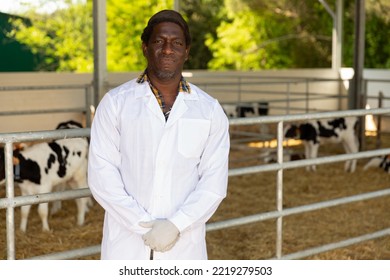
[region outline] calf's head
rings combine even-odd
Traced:
[[[61,123],[57,125],[56,129],[67,129],[78,128],[82,128],[82,125],[79,123],[75,121],[71,120],[70,121],[64,122]]]
[[[5,153],[4,148],[0,147],[0,185],[2,185],[4,183],[5,179]],[[16,148],[13,152],[13,165],[18,165],[19,163],[18,154],[19,156],[20,149]]]
[[[299,139],[300,137],[300,130],[298,126],[294,124],[290,124],[292,125],[287,125],[284,130],[284,136],[285,138],[294,139]]]

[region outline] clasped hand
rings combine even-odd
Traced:
[[[160,252],[165,252],[171,249],[176,243],[179,237],[179,231],[173,223],[166,219],[159,220],[155,220],[147,222],[140,222],[139,225],[146,228],[152,228],[147,233],[142,236],[144,243],[148,246],[153,250]]]

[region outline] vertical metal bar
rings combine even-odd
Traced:
[[[355,0],[355,29],[354,52],[354,62],[353,64],[354,74],[350,88],[350,92],[349,101],[350,106],[349,109],[362,109],[361,104],[362,84],[363,78],[365,42],[365,0]]]
[[[338,82],[338,92],[337,96],[338,102],[338,106],[337,110],[341,110],[342,106],[342,92],[343,84],[343,80],[339,79]]]
[[[9,202],[6,211],[6,228],[7,250],[7,260],[15,260],[15,231],[14,208],[12,202],[14,197],[13,164],[13,143],[8,141],[5,145],[5,155],[6,189],[6,196]]]
[[[86,86],[85,89],[85,105],[86,123],[86,127],[91,127],[91,109],[90,109],[93,103],[92,103],[91,99],[92,99],[91,95],[90,86]]]
[[[286,114],[289,115],[290,113],[290,82],[287,82],[287,86],[286,99]]]
[[[324,7],[332,18],[333,23],[332,34],[332,69],[337,70],[339,69],[339,65],[337,63],[338,56],[336,55],[340,54],[336,51],[338,41],[336,40],[338,39],[337,32],[337,17],[336,15],[325,0],[318,0]]]
[[[238,77],[238,102],[240,103],[242,100],[241,83],[241,77]]]
[[[381,129],[382,115],[378,114],[380,115],[377,115],[377,126],[376,143],[376,147],[378,150],[381,146]],[[384,95],[382,91],[379,92],[378,103],[378,108],[383,108],[383,101]]]
[[[178,0],[174,0],[174,2],[173,7],[175,11],[180,12],[180,1]]]
[[[339,71],[342,65],[342,42],[343,22],[343,0],[336,0],[336,22],[335,26],[336,32],[336,38],[332,39],[337,41],[333,44],[336,48],[332,50],[332,54],[335,53],[334,58],[335,65],[332,64],[332,68],[337,69],[335,70]]]
[[[93,0],[93,23],[94,59],[94,97],[95,107],[97,106],[100,100],[103,96],[105,92],[105,87],[107,79],[106,52],[106,0]]]
[[[309,111],[309,97],[310,99],[309,94],[309,83],[308,79],[305,79],[306,90],[305,88],[306,95],[305,102],[306,100],[305,109],[305,113],[308,113]]]
[[[359,150],[361,151],[365,150],[366,144],[365,138],[366,124],[365,126],[366,115],[360,117],[361,121],[361,124],[359,128],[359,141],[360,145],[359,146]],[[363,76],[362,79],[362,83],[363,83],[362,87],[362,91],[359,100],[360,98],[360,103],[359,108],[363,109],[366,108],[367,100],[367,88],[368,84],[367,80],[363,79]]]
[[[276,237],[276,259],[280,259],[282,255],[283,232],[283,217],[281,216],[277,218],[276,232],[277,230]],[[276,193],[277,211],[283,211],[283,170],[281,167],[277,172],[277,188]],[[283,121],[278,122],[277,129],[277,160],[279,164],[283,164]]]

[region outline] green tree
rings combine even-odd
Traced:
[[[31,24],[28,20],[20,17],[6,14],[0,12],[0,54],[0,72],[29,71],[34,71],[35,69],[36,62],[39,58],[31,52],[30,47],[24,44],[22,44],[16,40],[6,35],[11,31],[13,27],[10,23],[10,19],[17,19],[24,20],[26,25]]]
[[[365,37],[365,53],[364,66],[367,68],[379,68],[390,69],[390,1],[386,0],[371,0],[366,2]],[[343,66],[348,67],[353,67],[354,60],[355,11],[355,0],[345,0],[344,24],[343,57]]]
[[[207,69],[207,66],[212,57],[212,53],[209,47],[205,44],[206,38],[216,38],[217,35],[216,30],[217,26],[223,21],[227,20],[224,5],[224,0],[180,0],[180,11],[184,16],[188,22],[190,31],[191,32],[192,42],[189,60],[186,63],[185,68],[190,69]]]
[[[55,71],[64,71],[91,72],[93,69],[93,59],[92,52],[93,48],[92,25],[92,10],[91,2],[87,2],[87,6],[79,2],[72,4],[71,0],[67,0],[68,7],[57,11],[51,14],[44,14],[38,13],[33,9],[29,10],[25,16],[31,20],[32,25],[26,25],[24,21],[20,20],[13,21],[14,28],[8,35],[29,46],[34,54],[41,58],[36,70]]]
[[[146,67],[146,62],[143,56],[140,38],[148,19],[156,12],[162,9],[173,8],[173,0],[161,1],[157,0],[143,1],[121,0],[107,0],[107,65],[108,71],[128,71],[141,70]]]
[[[384,18],[380,17],[374,13],[370,13],[368,16],[368,21],[369,23],[366,28],[366,47],[365,56],[366,58],[365,67],[370,68],[390,68],[390,22],[388,19],[387,23]],[[377,36],[377,34],[382,34],[382,36]]]
[[[317,1],[271,1],[267,2],[259,0],[225,0],[226,6],[228,11],[229,21],[221,23],[217,30],[217,39],[210,38],[205,42],[212,50],[214,56],[208,66],[213,69],[236,69],[240,70],[259,69],[270,69],[300,67],[320,67],[329,66],[331,57],[329,50],[331,46],[331,39],[332,23],[330,17],[324,20],[327,15]],[[313,32],[320,26],[320,32],[326,30],[325,34]],[[318,18],[318,23],[314,18]]]
[[[366,18],[366,36],[365,67],[368,68],[390,68],[390,1],[386,0],[369,0],[367,4],[367,8],[368,10]]]
[[[208,69],[219,70],[230,69],[239,70],[330,67],[332,50],[331,36],[333,23],[331,17],[319,1],[283,0],[266,1],[262,0],[180,0],[180,10],[189,23],[193,40],[190,58],[185,67],[189,69]],[[44,71],[60,71],[93,72],[93,62],[92,0],[64,0],[68,5],[50,14],[37,13],[34,6],[23,16],[31,21],[33,25],[28,25],[21,19],[13,20],[14,28],[6,35],[31,48],[33,55],[41,62],[35,70]],[[149,17],[159,10],[173,7],[173,0],[154,0],[146,1],[124,0],[107,0],[107,63],[108,71],[140,71],[146,66],[141,47],[140,36]],[[365,66],[371,68],[390,68],[390,20],[390,2],[386,0],[366,0],[366,37]],[[354,47],[354,10],[355,0],[344,0],[343,66],[352,66]],[[334,3],[328,2],[334,11]],[[50,0],[39,0],[43,2]]]
[[[36,13],[34,6],[24,15],[31,20],[32,25],[27,25],[21,20],[13,21],[14,29],[8,35],[29,46],[34,54],[42,58],[36,70],[55,71],[93,72],[93,33],[92,0],[84,1],[78,1],[66,0],[68,7],[59,9],[50,14]],[[108,71],[123,71],[140,70],[146,67],[141,48],[140,36],[149,17],[160,9],[172,8],[173,0],[162,1],[156,0],[147,1],[117,0],[107,0],[107,65]]]

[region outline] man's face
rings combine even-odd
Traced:
[[[142,46],[144,55],[148,62],[148,73],[162,80],[168,80],[180,75],[185,61],[188,59],[189,50],[189,46],[186,46],[184,33],[183,32],[179,25],[171,22],[163,22],[156,25],[154,28],[148,44],[143,43]]]

